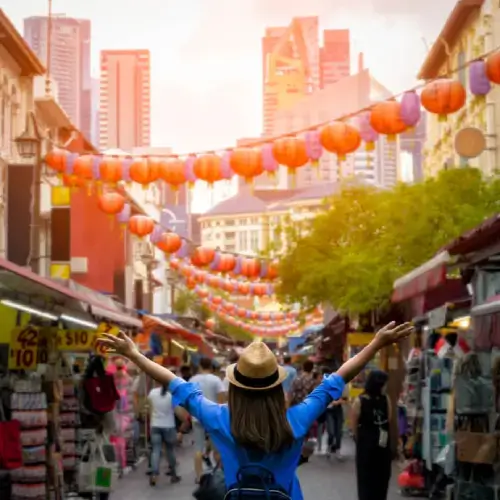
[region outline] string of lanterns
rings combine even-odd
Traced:
[[[317,165],[325,151],[336,155],[340,166],[348,155],[359,149],[364,142],[366,151],[373,151],[375,143],[380,136],[386,136],[389,141],[394,141],[396,136],[416,126],[421,118],[421,107],[445,121],[447,116],[460,110],[465,104],[467,95],[464,85],[459,81],[450,77],[443,77],[413,88],[396,97],[377,103],[370,107],[342,117],[298,132],[259,141],[245,147],[227,148],[220,153],[214,152],[191,153],[182,157],[174,155],[158,156],[130,156],[126,154],[91,154],[79,155],[60,149],[49,152],[45,159],[47,166],[62,176],[69,185],[80,187],[96,182],[113,188],[120,182],[135,182],[147,188],[149,184],[159,181],[166,182],[174,192],[184,185],[193,186],[198,179],[210,185],[237,175],[249,182],[264,173],[274,176],[280,165],[286,167],[292,176],[300,168],[308,164]],[[492,84],[500,84],[500,50],[495,50],[467,63],[457,70],[469,67],[469,90],[476,98],[483,99],[491,91]],[[115,200],[106,200],[116,210]]]

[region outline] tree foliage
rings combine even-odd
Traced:
[[[280,263],[281,282],[278,292],[282,301],[301,303],[308,306],[328,302],[341,311],[361,314],[388,303],[394,280],[428,260],[446,244],[499,210],[500,194],[500,180],[484,180],[477,169],[464,168],[443,171],[436,177],[417,184],[398,184],[393,190],[382,190],[358,184],[347,184],[328,200],[328,209],[313,220],[308,235],[301,237],[292,237],[287,250]]]

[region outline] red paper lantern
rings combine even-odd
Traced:
[[[253,178],[262,174],[263,172],[263,159],[260,149],[254,148],[238,148],[233,150],[230,157],[230,167],[236,174],[244,178],[249,183]]]
[[[305,139],[297,137],[285,137],[274,141],[272,153],[278,163],[287,167],[291,170],[294,170],[305,165],[309,162],[309,158],[307,154],[306,142]]]
[[[439,120],[446,120],[447,116],[460,110],[465,104],[467,96],[463,85],[457,80],[443,78],[431,82],[426,85],[422,91],[421,96],[422,106],[429,112],[439,115]]]
[[[137,236],[141,238],[146,236],[152,233],[154,229],[154,221],[150,217],[142,215],[135,215],[130,218],[128,223],[130,232]]]
[[[165,232],[160,236],[160,240],[156,244],[157,247],[164,252],[169,254],[177,252],[181,248],[182,244],[182,240],[178,234],[170,232]]]
[[[160,161],[158,168],[159,178],[165,182],[170,186],[172,190],[177,190],[187,181],[185,173],[185,166],[184,161],[177,158],[167,158],[167,159]]]
[[[245,295],[249,294],[250,290],[250,284],[247,282],[238,282],[237,289],[238,287],[238,291],[241,295]]]
[[[223,179],[222,170],[222,159],[218,155],[214,154],[205,154],[207,155],[198,156],[195,161],[193,167],[194,173],[198,179],[206,181],[210,185],[222,179]]]
[[[246,316],[246,309],[241,307],[238,307],[236,311],[236,314],[241,318],[245,318]]]
[[[344,161],[347,154],[355,152],[361,144],[361,137],[359,131],[351,125],[340,121],[336,121],[329,124],[322,128],[320,134],[320,139],[322,146],[328,151],[337,154],[339,160]]]
[[[486,74],[488,79],[492,82],[496,84],[500,84],[500,51],[498,50],[488,56],[486,60]]]
[[[267,271],[267,278],[270,280],[276,279],[278,276],[279,262],[277,261],[273,261],[268,264]]]
[[[152,173],[151,169],[150,164],[147,158],[135,158],[130,166],[129,171],[129,176],[131,180],[141,185],[146,188],[152,181]]]
[[[91,155],[84,155],[77,157],[74,163],[73,170],[73,174],[84,180],[89,181],[93,179],[93,171],[94,157]]]
[[[64,186],[71,188],[80,188],[85,186],[85,181],[77,176],[75,175],[70,175],[63,173],[62,176],[62,181]]]
[[[108,192],[103,194],[98,197],[98,204],[100,209],[105,213],[111,215],[116,215],[120,213],[123,209],[125,205],[125,198],[120,194],[116,192]]]
[[[401,116],[401,107],[400,103],[394,100],[387,100],[389,101],[380,102],[372,107],[370,117],[370,124],[373,129],[380,134],[388,135],[388,140],[394,140],[396,135],[404,132],[407,128]]]
[[[192,254],[191,259],[192,264],[198,267],[202,267],[207,266],[214,260],[215,256],[215,250],[211,248],[205,247],[197,247]]]
[[[102,160],[99,166],[100,176],[101,181],[107,184],[114,185],[121,181],[123,177],[123,173],[122,160],[116,157],[106,156]]]
[[[68,152],[64,150],[57,148],[53,148],[45,157],[45,162],[48,167],[53,170],[60,174],[65,173],[67,166],[67,162]]]
[[[253,278],[258,276],[260,272],[260,268],[261,268],[259,260],[254,258],[243,258],[241,264],[241,270],[240,274],[249,278]]]

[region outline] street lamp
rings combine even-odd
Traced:
[[[34,117],[30,112],[27,117],[26,129],[24,131],[20,136],[15,139],[19,155],[24,159],[35,159],[39,154],[39,150],[41,138],[40,137],[34,121]]]

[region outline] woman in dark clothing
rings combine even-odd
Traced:
[[[353,406],[353,413],[351,421],[353,434],[356,441],[356,464],[358,495],[358,500],[386,500],[391,473],[391,450],[389,441],[390,415],[390,402],[385,393],[385,387],[387,380],[387,375],[384,371],[372,370],[368,376],[363,394],[356,400]]]

